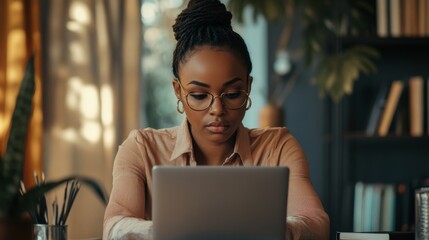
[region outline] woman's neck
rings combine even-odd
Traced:
[[[229,149],[229,148],[220,147],[208,146],[204,146],[202,150],[200,147],[194,146],[194,152],[196,159],[198,165],[211,165],[215,166],[217,165],[221,165],[224,163],[225,159],[231,155],[233,151],[233,147]]]
[[[232,154],[234,150],[235,140],[235,136],[228,141],[223,144],[215,144],[199,143],[193,139],[194,154],[198,165],[222,165],[227,158]]]

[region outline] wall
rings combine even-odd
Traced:
[[[328,163],[324,157],[325,153],[323,145],[325,117],[325,100],[319,97],[317,88],[310,83],[310,73],[305,70],[299,79],[298,79],[289,95],[283,104],[285,124],[301,144],[308,158],[312,182],[315,188],[326,208],[328,201],[326,186],[327,178]],[[272,77],[272,69],[278,40],[282,30],[282,23],[270,23],[268,27],[268,79]],[[291,43],[296,43],[300,39],[294,39]]]

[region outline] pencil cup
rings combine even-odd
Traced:
[[[34,227],[34,240],[67,240],[67,225],[53,225],[39,224],[35,224]]]
[[[415,238],[417,240],[429,240],[429,187],[424,187],[426,188],[420,188],[415,191],[415,225],[416,223]]]

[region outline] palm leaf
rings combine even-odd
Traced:
[[[361,72],[368,74],[376,71],[376,67],[372,61],[375,58],[379,56],[376,50],[366,46],[362,46],[358,45],[358,46],[351,47],[342,52],[328,56],[322,59],[321,63],[314,79],[313,78],[313,83],[319,87],[319,91],[328,93],[334,102],[338,102],[345,95],[349,95],[352,93],[354,81],[358,79]]]

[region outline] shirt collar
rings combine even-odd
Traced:
[[[253,165],[253,162],[251,154],[250,147],[249,130],[246,128],[241,124],[237,131],[239,131],[237,133],[236,142],[234,148],[234,153],[238,154],[239,155],[243,165],[245,166],[249,166]]]
[[[185,154],[189,154],[189,156],[193,155],[192,139],[189,128],[188,124],[187,119],[184,119],[178,127],[175,147],[170,158],[170,161],[176,160],[176,159]],[[252,159],[250,148],[249,129],[246,128],[241,124],[237,131],[238,131],[234,148],[234,154],[238,154],[243,165],[246,166],[251,166],[253,162]]]
[[[186,153],[193,154],[192,141],[192,137],[191,137],[188,125],[187,119],[184,119],[181,124],[178,127],[176,139],[176,143],[174,149],[170,158],[170,161],[176,160],[177,158]]]

